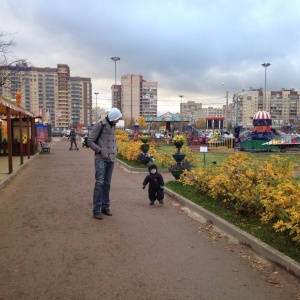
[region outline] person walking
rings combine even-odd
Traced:
[[[72,128],[70,132],[69,139],[70,137],[70,146],[69,150],[71,151],[73,148],[73,143],[74,143],[76,151],[77,150],[79,150],[78,146],[77,148],[76,137],[76,133],[74,128]]]
[[[95,182],[93,194],[93,213],[95,219],[102,220],[102,213],[109,216],[113,216],[110,210],[110,201],[109,194],[115,159],[117,155],[117,149],[115,133],[115,126],[123,115],[118,108],[112,108],[104,119],[96,124],[90,133],[88,140],[89,147],[95,152],[94,165],[95,163]]]
[[[157,172],[157,167],[155,164],[151,164],[148,168],[149,174],[145,178],[143,182],[143,190],[149,182],[148,194],[150,202],[150,205],[154,205],[154,200],[158,200],[160,204],[163,204],[164,194],[164,180],[162,175]]]

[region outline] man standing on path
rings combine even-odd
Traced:
[[[95,125],[88,138],[89,146],[95,153],[95,183],[93,195],[93,213],[95,218],[101,220],[102,218],[102,213],[109,216],[113,216],[110,210],[110,200],[109,198],[110,186],[114,166],[114,162],[117,154],[117,148],[115,134],[115,126],[123,115],[118,108],[112,108],[108,113],[108,115],[100,122]]]

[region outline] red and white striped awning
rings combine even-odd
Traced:
[[[260,111],[258,112],[254,115],[253,120],[257,119],[262,120],[271,119],[271,117],[269,113],[265,111]]]

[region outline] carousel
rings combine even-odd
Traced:
[[[282,151],[293,147],[300,148],[300,137],[295,134],[289,134],[279,135],[275,129],[271,128],[272,124],[272,120],[269,112],[263,111],[259,111],[254,115],[253,120],[253,128],[247,137],[243,138],[240,142],[240,150],[249,151],[269,151],[278,150]]]
[[[253,128],[251,132],[250,132],[248,136],[241,140],[240,146],[240,150],[249,151],[270,151],[270,147],[266,144],[274,138],[278,134],[275,130],[271,128],[272,122],[271,116],[270,116],[269,112],[265,111],[258,111],[253,117]]]

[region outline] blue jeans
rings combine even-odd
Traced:
[[[94,188],[93,199],[93,213],[98,213],[102,210],[100,208],[105,209],[109,208],[110,204],[109,194],[110,190],[110,185],[114,166],[114,162],[108,162],[100,160],[95,160],[95,180],[96,180]]]

